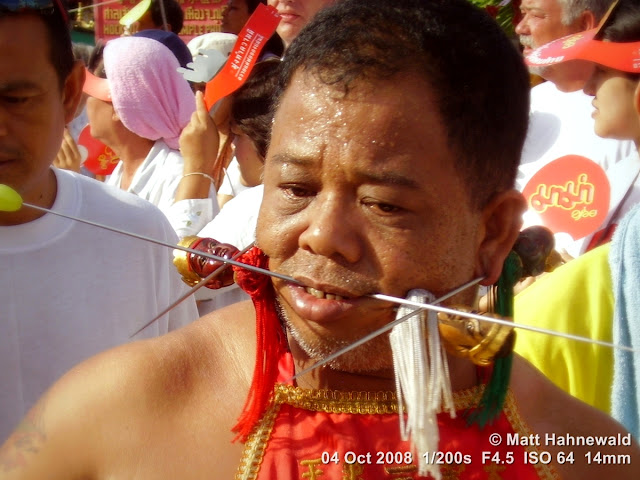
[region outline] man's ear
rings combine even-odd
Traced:
[[[521,193],[513,188],[495,195],[484,208],[482,212],[482,233],[476,266],[476,275],[486,277],[481,283],[485,285],[490,285],[496,282],[501,273],[504,261],[514,245],[522,226],[522,216],[526,208],[526,202]]]
[[[67,124],[72,121],[75,115],[82,96],[85,77],[85,69],[83,63],[80,61],[76,61],[71,72],[66,79],[63,88],[63,105],[65,117],[65,123]]]
[[[594,28],[598,26],[598,23],[595,16],[592,11],[588,10],[584,10],[581,14],[579,18],[579,27],[581,31],[589,30]]]

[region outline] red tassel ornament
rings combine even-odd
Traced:
[[[252,299],[256,313],[256,360],[251,387],[242,412],[232,431],[238,434],[235,439],[245,442],[256,424],[262,416],[268,405],[275,385],[278,373],[278,360],[288,349],[286,338],[276,311],[276,298],[271,278],[266,275],[233,266],[236,282]],[[240,262],[262,268],[268,269],[268,258],[258,247],[254,247],[238,258]]]

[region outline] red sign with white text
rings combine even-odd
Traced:
[[[217,101],[231,93],[244,84],[259,56],[260,52],[265,44],[275,31],[281,18],[274,7],[259,4],[239,34],[236,42],[223,69],[211,80],[206,85],[204,101],[209,111]]]

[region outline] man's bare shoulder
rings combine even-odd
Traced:
[[[555,461],[559,452],[564,460],[571,453],[571,461],[555,465],[563,478],[601,479],[599,478],[637,479],[640,472],[640,447],[631,439],[631,445],[624,445],[630,437],[622,426],[608,415],[568,394],[556,386],[527,361],[516,355],[514,361],[511,385],[520,414],[533,433],[539,435],[540,443],[538,448],[550,452]],[[606,445],[593,445],[598,442]]]
[[[131,478],[130,471],[147,472],[139,478],[159,478],[169,472],[176,473],[165,478],[184,478],[184,460],[189,457],[195,478],[200,478],[198,465],[210,472],[210,462],[223,462],[225,452],[237,452],[237,447],[230,447],[233,436],[231,431],[246,397],[255,359],[254,309],[249,301],[212,313],[183,328],[158,338],[126,344],[93,357],[68,372],[44,395],[0,450],[0,471],[10,479]]]

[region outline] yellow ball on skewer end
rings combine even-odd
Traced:
[[[4,184],[0,184],[0,211],[9,212],[13,212],[18,211],[22,207],[23,201],[21,196],[12,188]]]

